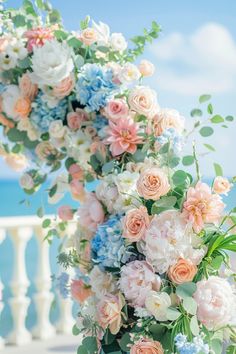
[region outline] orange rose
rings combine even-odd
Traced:
[[[31,110],[31,102],[29,98],[27,97],[20,97],[16,102],[14,107],[14,111],[22,118],[26,118],[30,112]]]
[[[58,85],[54,87],[52,92],[54,97],[61,99],[69,95],[73,89],[75,84],[75,80],[73,75],[69,75],[69,76],[62,80]]]
[[[37,85],[32,83],[32,82],[28,74],[26,73],[27,74],[23,74],[23,75],[19,80],[19,86],[21,93],[24,97],[27,97],[32,101],[35,97],[37,95],[38,89]]]
[[[162,196],[167,194],[170,189],[170,184],[169,186],[168,178],[164,171],[159,168],[155,167],[151,168],[149,168],[142,172],[137,182],[137,190],[140,196],[144,198],[145,199],[157,200]]]
[[[93,293],[90,286],[86,285],[82,280],[73,280],[71,286],[71,294],[72,296],[77,302],[82,303],[89,297],[92,296]]]
[[[169,279],[174,283],[179,285],[183,283],[192,281],[197,272],[197,266],[192,263],[191,261],[181,258],[180,258],[177,263],[172,266],[169,267],[168,274]]]
[[[2,114],[0,112],[0,124],[2,124],[4,126],[8,128],[12,128],[14,127],[14,123],[8,119]]]
[[[148,226],[150,222],[148,212],[147,214],[147,209],[143,206],[142,206],[138,209],[133,209],[128,211],[124,219],[124,228],[123,237],[127,238],[133,242],[140,241],[143,237]]]
[[[137,342],[131,347],[130,354],[164,354],[164,351],[162,346],[160,342],[151,340],[152,339],[144,338],[142,339],[141,339]]]

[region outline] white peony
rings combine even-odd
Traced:
[[[155,215],[146,233],[143,247],[143,251],[148,261],[158,273],[162,274],[166,272],[170,266],[176,263],[180,257],[191,260],[194,264],[198,264],[201,260],[205,253],[205,249],[194,249],[192,242],[194,238],[189,227],[181,215],[179,211],[173,210],[163,211],[160,215]]]
[[[111,273],[101,271],[99,267],[95,265],[89,275],[91,284],[92,290],[95,294],[97,298],[101,298],[108,293],[112,293],[116,291],[117,291],[117,283],[114,279]]]
[[[145,305],[147,310],[154,316],[157,321],[166,321],[167,319],[167,310],[171,305],[171,299],[169,295],[167,293],[163,292],[150,291],[147,296],[146,298]]]
[[[15,105],[17,101],[20,97],[20,90],[18,86],[16,85],[8,85],[1,96],[2,98],[2,111],[10,118],[16,121],[20,119],[20,118],[19,114],[15,111]]]
[[[51,121],[49,128],[49,133],[51,138],[58,139],[62,139],[65,135],[66,131],[66,127],[64,125],[63,127],[63,122],[60,120],[56,120],[52,122]]]
[[[119,80],[123,83],[130,83],[139,80],[139,79],[141,76],[140,72],[137,67],[137,66],[131,63],[126,63],[122,68],[119,74]]]
[[[64,79],[69,76],[72,71],[74,67],[72,59],[72,51],[70,47],[65,43],[60,43],[56,40],[45,41],[45,44],[41,47],[34,47],[34,50],[32,58],[32,63],[33,73],[31,74],[31,78],[33,82],[39,85],[44,85],[55,86],[61,82]]]
[[[111,47],[114,51],[123,52],[127,47],[127,42],[122,33],[112,33],[111,38],[110,36],[110,41]]]

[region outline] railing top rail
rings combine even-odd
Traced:
[[[11,228],[29,226],[41,226],[43,220],[36,216],[14,216],[12,217],[0,217],[0,229],[3,228]],[[47,215],[47,219],[48,217],[50,218],[54,216],[52,215]]]

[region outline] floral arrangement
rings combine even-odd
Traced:
[[[79,206],[75,209],[68,205],[60,205],[56,219],[45,218],[42,205],[37,211],[50,243],[55,235],[62,238],[62,246],[58,260],[66,269],[57,279],[58,286],[63,296],[72,296],[81,305],[73,333],[79,336],[77,354],[112,353],[150,354],[173,353],[183,354],[208,353],[222,354],[223,346],[228,346],[227,353],[235,353],[236,298],[235,287],[235,274],[231,267],[229,252],[236,252],[236,225],[235,208],[226,213],[222,195],[227,195],[235,181],[224,178],[221,166],[214,162],[216,176],[210,186],[202,180],[195,142],[191,154],[184,155],[183,150],[193,132],[199,132],[203,138],[214,134],[214,125],[225,127],[235,119],[231,116],[224,117],[215,113],[208,94],[199,97],[199,106],[191,111],[193,122],[190,132],[185,129],[185,120],[177,110],[159,107],[156,92],[142,82],[145,78],[153,75],[155,69],[152,63],[144,59],[135,64],[137,57],[143,53],[145,44],[158,37],[160,28],[156,21],[152,23],[151,29],[132,39],[133,49],[121,33],[111,33],[107,24],[91,21],[89,17],[81,22],[79,32],[69,32],[64,29],[58,12],[47,2],[25,0],[19,10],[1,8],[0,62],[0,88],[1,106],[0,123],[3,128],[3,140],[0,146],[0,153],[8,164],[17,170],[26,169],[19,181],[26,194],[37,192],[49,174],[54,178],[48,193],[50,203],[58,203],[68,191]],[[76,232],[72,235],[68,230],[71,222],[76,222]],[[66,270],[70,267],[75,268],[76,274],[72,280]],[[216,150],[206,142],[203,147],[208,152]],[[86,182],[93,182],[92,191],[86,190]],[[189,172],[190,165],[196,166],[196,175]]]

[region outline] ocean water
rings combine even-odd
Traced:
[[[47,197],[46,190],[48,186],[46,183],[34,196],[27,197],[19,185],[17,180],[0,180],[0,217],[6,216],[35,215],[37,209],[43,203],[46,213],[54,214],[60,204],[71,204],[75,207],[78,207],[78,203],[72,201],[68,195],[57,205],[52,206],[47,203]],[[13,273],[14,260],[13,247],[8,236],[0,246],[0,276],[4,285],[3,300],[5,305],[2,314],[0,324],[0,335],[5,336],[8,334],[12,327],[12,319],[8,301],[11,296],[10,285]],[[38,258],[36,242],[33,237],[28,243],[26,251],[26,264],[27,274],[30,282],[30,286],[28,290],[28,295],[31,299],[35,292],[35,286],[34,281],[37,271],[37,258]],[[58,270],[56,259],[57,252],[59,241],[55,240],[50,248],[50,257],[52,273],[56,274]],[[33,301],[31,301],[26,322],[27,328],[32,328],[36,322],[36,313]],[[236,205],[236,188],[234,188],[226,199],[224,197],[228,210]],[[56,300],[51,309],[50,317],[52,322],[56,322],[59,316],[59,310]],[[88,189],[91,190],[95,188],[95,183],[88,184]],[[24,200],[27,200],[27,203],[19,203]]]

